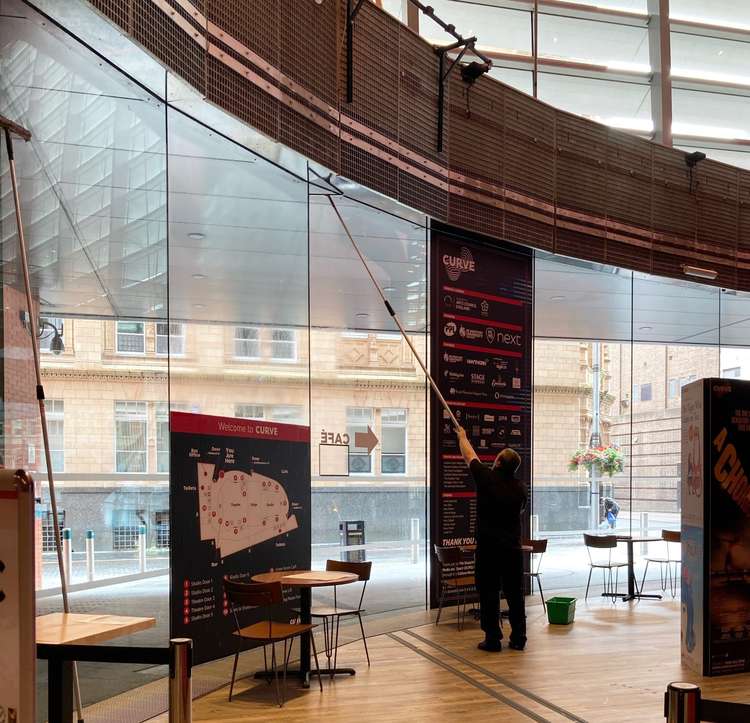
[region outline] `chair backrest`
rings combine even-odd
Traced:
[[[674,543],[681,543],[681,531],[662,530],[662,539],[667,542]]]
[[[590,548],[607,549],[616,548],[618,543],[615,535],[607,535],[603,536],[584,533],[583,536],[585,545]]]
[[[448,564],[454,564],[467,561],[467,553],[460,547],[442,547],[434,544],[434,551],[437,559],[441,566]]]
[[[346,572],[355,574],[359,577],[360,581],[368,581],[370,578],[372,565],[372,561],[356,562],[343,561],[328,559],[326,562],[326,571]]]
[[[531,547],[531,554],[542,554],[546,551],[548,543],[548,539],[525,539],[521,542],[523,546]]]
[[[224,578],[223,584],[228,602],[233,606],[265,607],[283,602],[281,582],[262,583],[245,583],[234,581]]]

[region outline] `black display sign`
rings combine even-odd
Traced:
[[[432,375],[460,424],[464,427],[481,461],[491,463],[502,448],[511,447],[522,456],[521,478],[528,486],[531,472],[532,359],[532,254],[518,247],[461,235],[439,225],[432,232]],[[432,543],[447,547],[475,544],[476,524],[476,489],[468,469],[461,456],[451,420],[438,401],[434,399],[432,419]],[[438,576],[433,573],[432,602],[436,604]],[[465,571],[455,569],[457,577]]]
[[[235,652],[234,625],[223,591],[223,578],[249,582],[253,575],[274,570],[309,569],[311,563],[310,500],[310,436],[308,427],[270,422],[172,412],[170,418],[170,515],[171,561],[170,618],[171,637],[192,637],[196,664],[222,657]],[[243,611],[241,621],[243,625],[253,623],[254,612]]]

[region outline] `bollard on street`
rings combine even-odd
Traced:
[[[192,640],[188,638],[176,638],[170,640],[169,705],[169,723],[192,723]]]
[[[418,564],[419,560],[420,521],[419,518],[410,518],[410,530],[411,564]]]
[[[95,535],[94,530],[88,529],[90,530],[86,530],[85,545],[86,567],[87,579],[91,583],[95,577]]]
[[[62,533],[63,568],[66,581],[70,583],[72,576],[72,533],[70,528],[63,528]]]
[[[146,525],[140,525],[138,532],[138,541],[139,563],[139,571],[142,573],[146,571]]]

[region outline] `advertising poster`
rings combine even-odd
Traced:
[[[708,628],[710,639],[709,675],[750,671],[750,485],[746,470],[750,469],[750,383],[746,381],[711,379],[711,408],[710,412],[711,438],[706,440],[710,453],[711,498],[710,503],[710,528],[705,534],[710,537]]]
[[[310,439],[308,427],[255,420],[172,412],[170,416],[170,513],[171,559],[170,621],[171,636],[193,638],[195,663],[199,663],[229,655],[235,651],[234,626],[222,588],[224,577],[248,583],[253,575],[274,570],[310,569]],[[244,625],[254,622],[253,612],[243,611],[240,622]]]
[[[703,601],[704,579],[704,541],[703,537],[705,493],[704,472],[704,388],[702,380],[683,386],[681,402],[681,476],[683,481],[681,493],[682,527],[681,533],[682,551],[681,584],[681,659],[689,668],[699,673],[703,671],[703,650],[704,609]]]
[[[528,486],[531,472],[532,338],[532,257],[526,250],[497,242],[486,243],[480,238],[455,235],[445,227],[436,224],[432,233],[432,341],[431,372],[442,393],[483,462],[492,462],[500,450],[510,446],[522,456],[521,478]],[[441,546],[475,545],[476,523],[476,489],[458,448],[456,436],[446,411],[434,399],[432,411],[432,543]],[[432,602],[436,604],[438,576],[433,574]],[[457,568],[454,575],[466,574]]]

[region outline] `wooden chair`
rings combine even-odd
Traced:
[[[475,592],[476,588],[475,574],[452,578],[446,578],[444,574],[445,565],[452,565],[463,564],[471,560],[467,553],[459,547],[442,547],[435,545],[434,550],[438,563],[438,571],[440,586],[438,613],[434,624],[438,624],[446,598],[454,598],[458,603],[457,627],[460,631],[465,620],[467,596],[469,592]],[[463,604],[463,616],[460,610]]]
[[[592,574],[594,569],[602,569],[604,588],[604,594],[616,598],[619,579],[619,568],[628,566],[626,562],[612,560],[612,550],[616,548],[618,543],[616,536],[612,535],[603,536],[584,533],[584,542],[589,556],[590,568],[586,590],[585,599],[587,599]],[[607,550],[606,559],[594,559],[591,552],[592,549],[599,550]],[[616,571],[614,588],[612,592],[612,570]]]
[[[643,575],[641,585],[641,591],[644,586],[648,569],[650,563],[659,564],[660,572],[660,581],[662,591],[666,591],[668,585],[673,598],[676,596],[676,583],[677,583],[679,567],[681,563],[681,555],[673,556],[671,548],[676,544],[681,545],[681,531],[662,530],[662,539],[665,543],[664,548],[665,552],[664,556],[656,556],[650,555],[645,557],[646,564]],[[674,572],[671,570],[674,565]]]
[[[533,592],[533,582],[536,580],[544,610],[546,611],[546,604],[541,583],[541,575],[540,570],[542,557],[546,551],[548,543],[548,539],[525,539],[521,544],[531,548],[530,570],[527,574],[529,575],[532,585],[532,594]]]
[[[358,618],[367,660],[369,667],[370,661],[362,618],[364,596],[371,573],[372,562],[348,562],[328,559],[326,563],[326,571],[346,572],[356,574],[363,584],[361,590],[359,601],[356,607],[339,607],[337,597],[337,586],[333,585],[334,607],[326,607],[312,608],[312,618],[322,618],[325,644],[325,653],[328,660],[329,670],[334,670],[336,666],[340,622],[342,617],[354,616]],[[333,655],[333,666],[331,666],[331,659]]]
[[[265,583],[244,583],[232,581],[225,578],[223,582],[226,595],[236,628],[234,634],[237,638],[237,647],[235,655],[229,694],[231,702],[239,655],[245,640],[263,644],[265,672],[268,673],[266,646],[270,644],[272,648],[271,663],[273,669],[276,692],[276,699],[279,707],[283,706],[289,658],[294,638],[309,633],[321,692],[322,682],[313,632],[315,626],[311,624],[300,624],[292,621],[298,614],[283,605],[281,582]],[[241,627],[237,614],[238,607],[261,609],[268,617],[245,627]],[[279,686],[279,672],[276,660],[276,649],[274,645],[278,642],[284,642],[283,667],[283,693]],[[273,616],[286,618],[287,622],[273,621]]]

